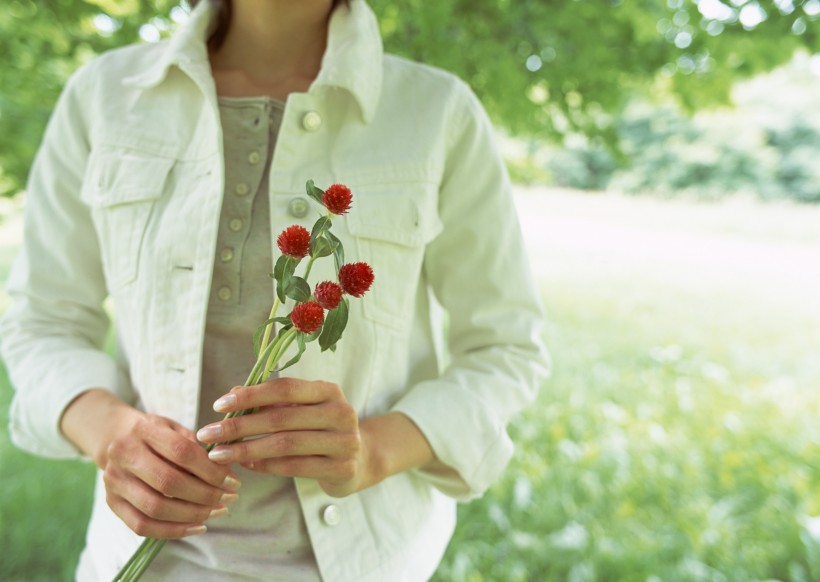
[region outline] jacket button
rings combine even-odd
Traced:
[[[307,200],[303,198],[298,197],[290,200],[288,204],[288,211],[290,215],[296,218],[304,218],[308,214],[309,208],[309,204]]]
[[[332,504],[325,507],[322,511],[322,519],[326,525],[330,526],[334,526],[339,524],[341,520],[341,512],[338,506]]]
[[[303,115],[302,120],[302,125],[305,130],[309,132],[315,132],[321,127],[322,123],[322,119],[319,113],[314,111],[309,111]]]

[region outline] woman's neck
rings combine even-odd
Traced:
[[[306,91],[318,74],[326,46],[328,22],[332,0],[233,0],[233,15],[224,43],[209,56],[219,95],[231,96],[269,95],[284,101],[289,93]]]

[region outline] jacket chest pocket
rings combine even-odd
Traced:
[[[347,219],[347,227],[356,241],[358,253],[355,259],[368,262],[374,270],[375,279],[372,291],[363,300],[363,309],[365,316],[379,323],[401,331],[407,331],[412,317],[415,295],[420,283],[425,246],[440,232],[442,227],[437,210],[438,191],[435,183],[414,182],[373,185],[356,185],[354,191],[354,206]]]
[[[92,161],[81,196],[91,209],[99,240],[108,290],[112,293],[134,281],[138,275],[140,258],[148,225],[157,202],[161,198],[169,175],[174,163],[173,159],[151,157],[132,154],[114,155],[108,154]]]

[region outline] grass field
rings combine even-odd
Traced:
[[[820,581],[820,494],[820,423],[820,215],[820,209],[728,203],[717,205],[525,192],[520,197],[523,225],[550,322],[547,335],[556,370],[535,404],[512,428],[519,449],[508,471],[482,500],[460,507],[460,526],[435,579],[439,582],[522,581]],[[4,428],[10,389],[0,373],[0,465],[3,469],[0,523],[4,552],[0,562],[0,580],[68,580],[77,559],[88,509],[89,466],[41,460],[13,451]]]

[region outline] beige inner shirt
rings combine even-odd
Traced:
[[[235,386],[244,384],[254,363],[253,333],[267,318],[275,296],[271,277],[273,244],[269,214],[269,170],[285,104],[267,97],[237,98],[219,97],[225,155],[225,186],[206,325],[198,425],[203,426],[224,417],[212,410],[213,401]],[[211,581],[255,580],[310,581],[321,580],[292,479],[258,474],[233,465],[242,482],[238,501],[232,505],[229,516],[208,520],[208,533],[167,544],[149,570],[157,579]]]

